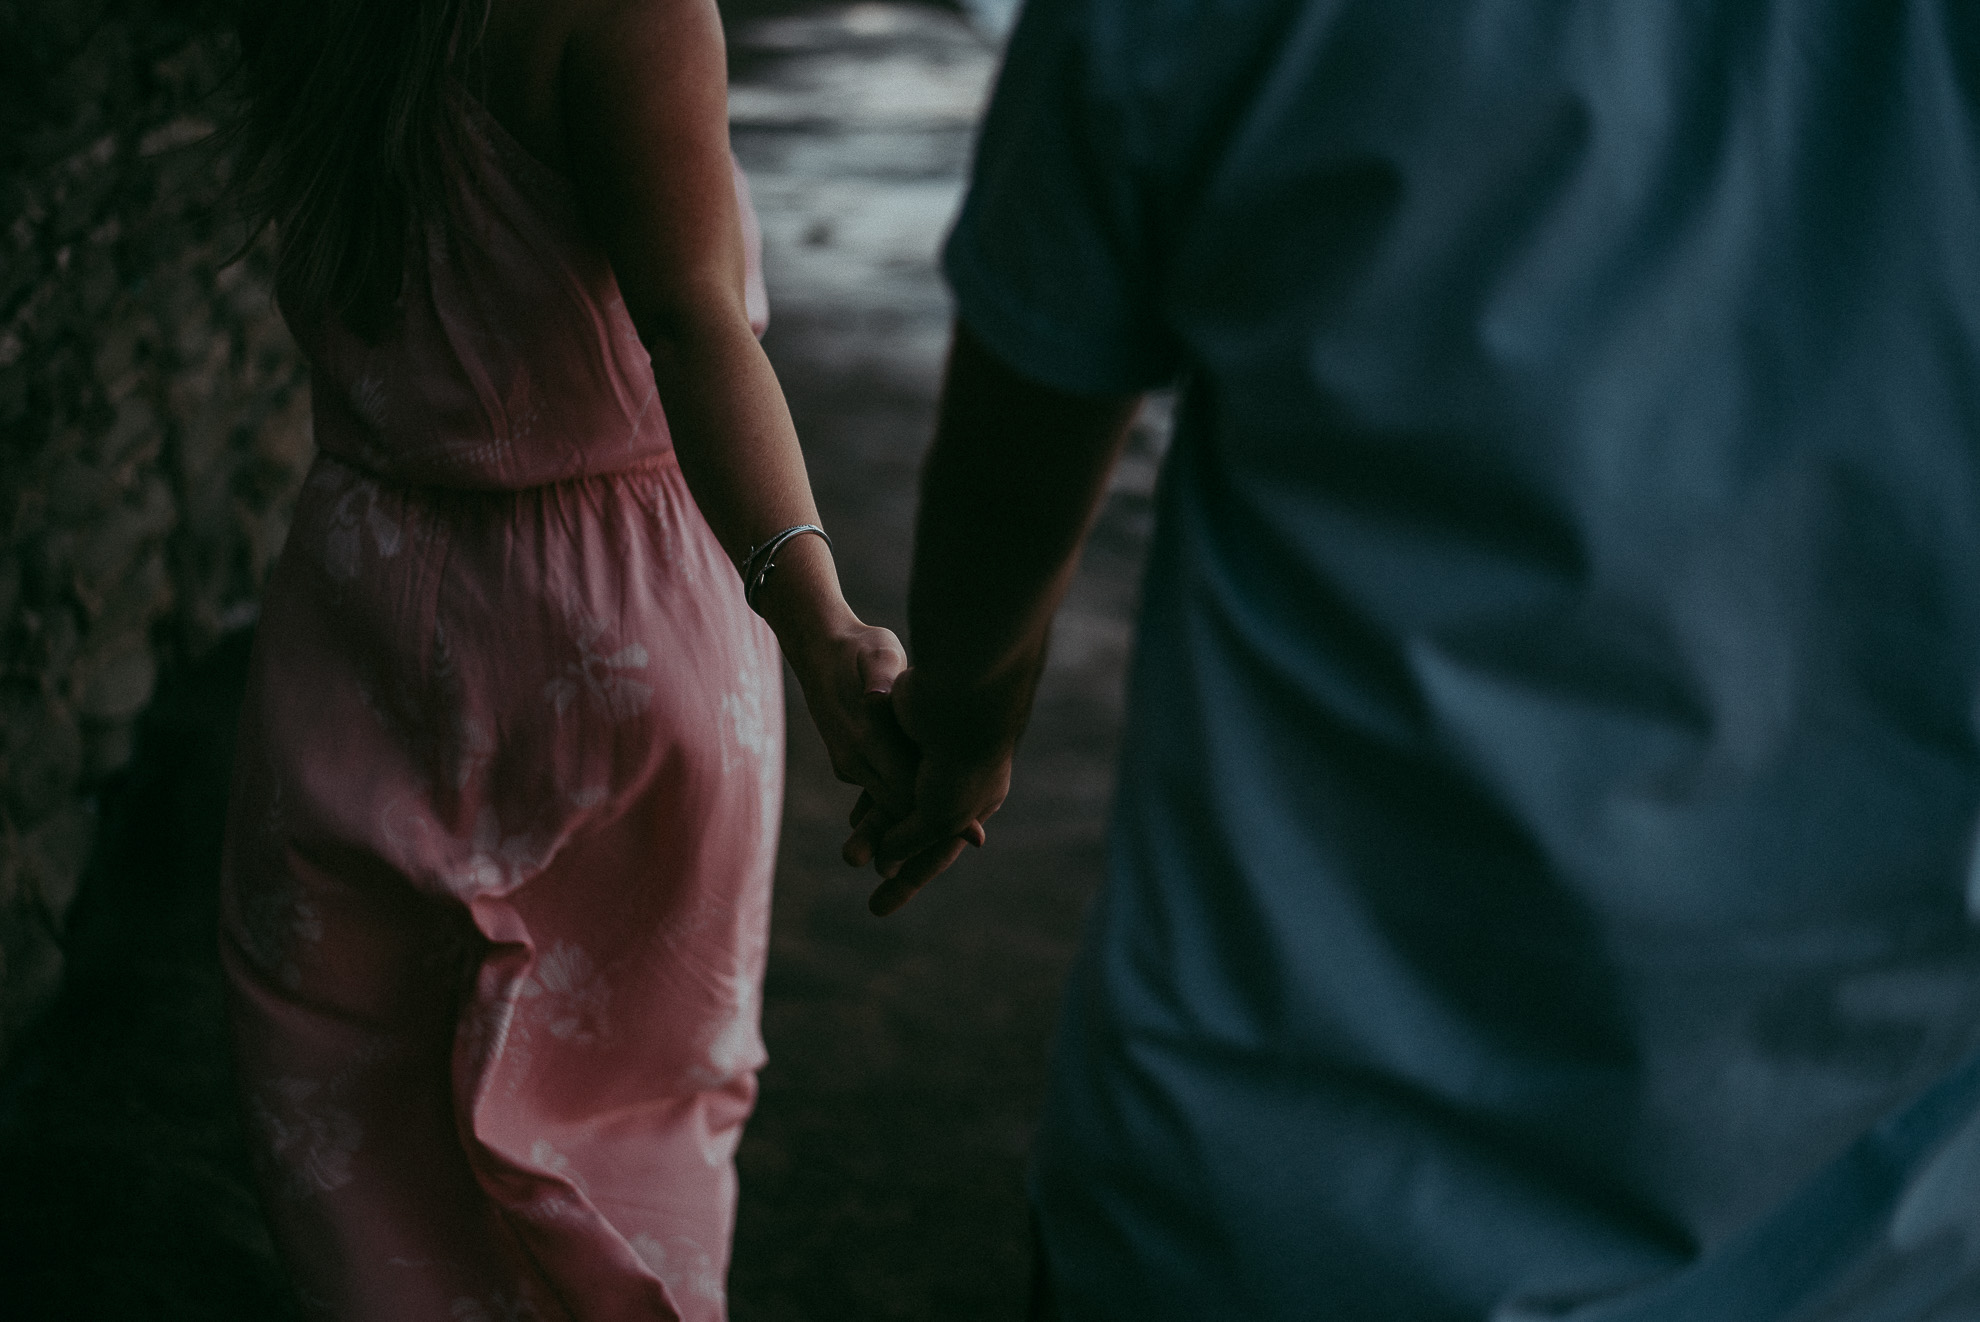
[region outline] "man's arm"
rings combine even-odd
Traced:
[[[936,431],[922,474],[909,609],[914,665],[894,686],[895,714],[922,752],[914,810],[881,838],[873,858],[885,880],[869,902],[874,913],[892,913],[961,849],[956,840],[999,809],[1008,789],[1012,754],[1025,725],[1044,660],[1052,617],[1069,583],[1141,397],[1132,395],[1095,398],[1065,393],[1031,380],[1006,365],[958,322],[947,367]],[[848,859],[863,862],[866,845],[858,835],[848,846]]]

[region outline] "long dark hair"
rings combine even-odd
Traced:
[[[491,0],[240,0],[244,117],[237,129],[237,161],[251,233],[277,227],[277,288],[288,310],[306,318],[339,317],[365,335],[382,330],[401,287],[406,237],[420,222],[443,213],[448,185],[447,163],[459,149],[463,125],[448,81],[471,67],[486,23]]]

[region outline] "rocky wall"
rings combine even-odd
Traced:
[[[94,836],[94,796],[130,757],[132,729],[163,670],[185,664],[252,618],[257,589],[281,540],[310,451],[305,375],[272,305],[266,243],[231,263],[243,231],[227,201],[228,165],[209,135],[224,118],[231,53],[222,6],[208,0],[0,0],[0,1056],[59,984],[64,921]]]

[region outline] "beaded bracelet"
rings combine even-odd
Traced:
[[[789,527],[774,534],[763,542],[750,548],[741,568],[746,603],[754,611],[754,599],[771,570],[775,568],[774,555],[788,542],[801,535],[814,534],[822,538],[830,549],[832,544],[830,536],[820,527],[813,523]]]

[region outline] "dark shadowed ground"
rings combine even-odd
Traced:
[[[788,797],[764,1016],[772,1063],[739,1158],[744,1190],[730,1291],[736,1322],[837,1322],[841,1319],[1017,1320],[1029,1271],[1021,1180],[1060,982],[1098,878],[1133,594],[1146,534],[1161,427],[1148,426],[1122,470],[1064,616],[1010,804],[991,826],[991,841],[890,921],[873,920],[863,907],[870,880],[836,861],[851,792],[834,783],[793,689]],[[247,1185],[227,1071],[211,926],[231,731],[245,665],[244,634],[165,683],[142,728],[136,762],[104,796],[97,853],[73,918],[70,980],[57,1007],[0,1078],[0,1319],[281,1319],[291,1314]],[[855,607],[901,628],[915,471],[930,422],[949,312],[933,258],[959,195],[971,132],[996,52],[991,41],[943,10],[872,4],[762,16],[733,27],[735,137],[765,223],[774,322],[766,342],[786,387]]]
[[[290,1318],[294,1314],[251,1191],[228,1069],[214,928],[215,887],[233,729],[244,679],[248,637],[242,633],[219,645],[194,671],[169,676],[139,728],[137,756],[104,795],[97,847],[69,921],[68,969],[61,999],[9,1062],[0,1090],[0,1315],[23,1322]]]

